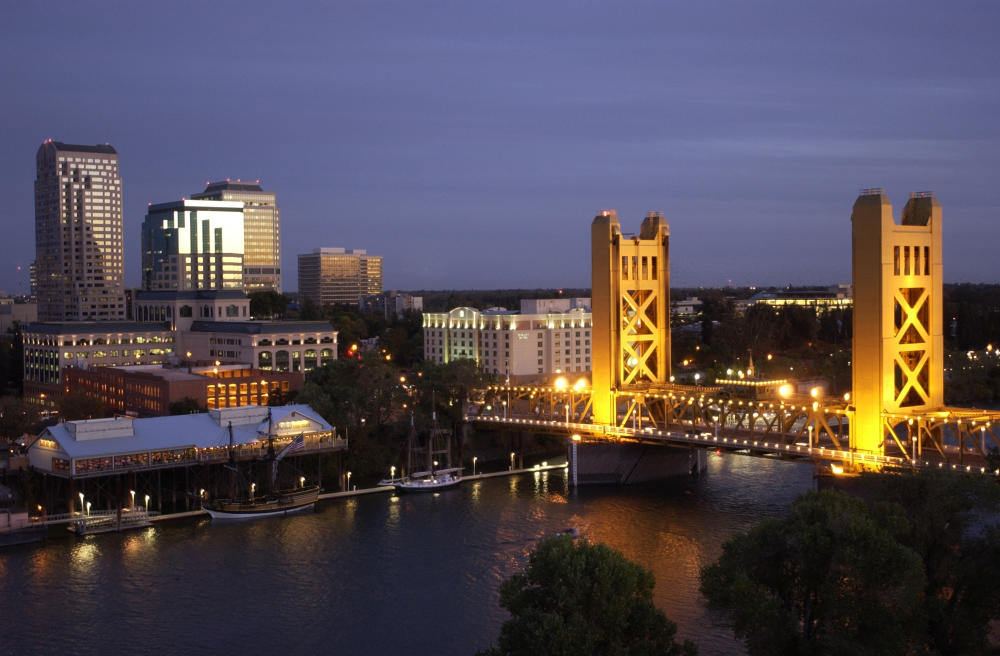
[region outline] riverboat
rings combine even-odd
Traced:
[[[261,495],[254,495],[255,486],[250,484],[247,496],[241,498],[236,495],[238,471],[233,451],[233,440],[232,423],[229,424],[229,463],[227,467],[233,474],[232,493],[230,498],[220,498],[204,504],[203,509],[214,519],[250,519],[289,514],[312,509],[321,491],[318,485],[286,489],[277,489],[278,465],[283,457],[304,447],[304,436],[299,434],[275,456],[274,452],[271,413],[269,409],[268,416],[268,429],[266,435],[268,442],[268,454],[267,461],[271,463],[271,475],[269,491]]]
[[[319,485],[309,487],[280,491],[273,494],[241,500],[235,499],[219,499],[204,505],[204,510],[214,519],[247,519],[288,514],[306,510],[313,508],[320,491]]]

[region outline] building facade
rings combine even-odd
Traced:
[[[55,397],[63,392],[62,370],[71,366],[82,368],[165,363],[174,355],[175,335],[164,323],[115,322],[91,322],[33,323],[23,327],[24,373],[24,399],[45,405],[52,405]]]
[[[337,248],[317,248],[311,253],[298,255],[298,291],[302,301],[309,301],[319,306],[342,304],[358,305],[362,296],[382,293],[382,256],[368,255],[366,250]]]
[[[337,357],[337,333],[327,321],[299,321],[279,322],[257,321],[195,321],[187,332],[179,333],[178,351],[184,353],[189,361],[216,361],[221,364],[234,363],[250,363],[254,368],[267,371],[306,372],[333,362]]]
[[[484,372],[505,377],[527,378],[562,373],[588,373],[591,369],[591,342],[592,316],[588,306],[550,313],[518,313],[496,308],[481,311],[473,308],[464,307],[441,313],[423,313],[424,359],[440,364],[463,358],[474,360]]]
[[[203,192],[191,196],[196,200],[238,201],[243,203],[244,232],[243,263],[243,285],[246,292],[273,290],[282,293],[280,213],[274,193],[264,191],[260,186],[259,181],[249,182],[225,180],[208,184]]]
[[[244,215],[242,201],[181,200],[149,206],[142,228],[142,266],[143,286],[144,290],[178,290],[243,289],[244,237]]]
[[[125,319],[122,190],[117,151],[109,145],[83,146],[62,143],[50,140],[45,141],[37,150],[35,190],[36,278],[39,319],[43,321],[112,321]]]
[[[249,319],[249,298],[240,290],[191,290],[187,291],[137,291],[133,303],[132,317],[138,321],[167,322],[173,330],[187,331],[193,322],[199,320],[224,321],[245,321]]]
[[[171,404],[189,399],[194,400],[200,408],[210,409],[253,405],[266,406],[271,396],[280,393],[283,397],[293,390],[300,390],[304,384],[304,374],[300,373],[255,370],[247,365],[221,365],[215,366],[172,368],[157,366],[106,367],[85,369],[70,367],[63,371],[65,392],[82,394],[100,401],[117,414],[132,414],[138,416],[163,416],[169,414]]]

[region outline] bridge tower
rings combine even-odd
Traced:
[[[592,415],[594,423],[617,424],[615,392],[619,390],[649,388],[665,385],[670,379],[669,276],[669,227],[662,214],[650,212],[643,221],[638,236],[622,233],[615,210],[603,210],[592,222]]]
[[[852,376],[854,414],[850,421],[850,443],[857,451],[883,453],[888,428],[883,417],[887,413],[903,414],[937,410],[943,407],[942,261],[941,206],[931,192],[913,192],[903,210],[901,224],[894,223],[891,203],[881,189],[863,190],[854,205],[852,215],[853,286],[854,290]]]

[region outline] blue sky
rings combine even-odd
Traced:
[[[124,187],[127,284],[138,285],[140,227],[147,202],[167,202],[201,190],[208,179],[260,179],[281,205],[285,289],[296,289],[296,255],[322,245],[364,249],[384,256],[385,288],[589,287],[589,225],[599,209],[616,208],[625,231],[636,231],[647,210],[662,211],[670,225],[673,286],[828,284],[850,281],[850,210],[860,188],[884,186],[898,215],[910,191],[934,189],[943,205],[946,281],[996,282],[1000,277],[994,254],[1000,237],[996,184],[1000,159],[1000,5],[995,3],[629,2],[237,2],[75,2],[7,3],[0,26],[0,125],[4,125],[0,167],[4,237],[0,242],[0,289],[12,293],[27,291],[27,266],[34,254],[33,189],[35,152],[44,138],[87,144],[110,142],[119,152]]]

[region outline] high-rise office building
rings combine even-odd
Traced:
[[[142,264],[143,286],[144,290],[215,290],[243,288],[243,272],[244,224],[243,203],[238,201],[181,200],[149,206],[142,228]]]
[[[94,321],[125,319],[123,248],[122,187],[116,150],[108,144],[92,146],[66,144],[48,139],[38,148],[36,159],[35,202],[36,258],[38,316],[40,321]]]
[[[242,201],[243,205],[244,224],[243,275],[244,288],[247,293],[264,290],[282,291],[281,269],[280,214],[275,194],[263,191],[258,182],[226,181],[209,183],[203,192],[192,196],[196,200]]]
[[[311,253],[298,255],[298,291],[303,300],[308,300],[319,306],[338,304],[347,304],[358,305],[360,297],[371,294],[378,294],[382,292],[382,256],[368,255],[366,250],[337,248],[317,248]]]

